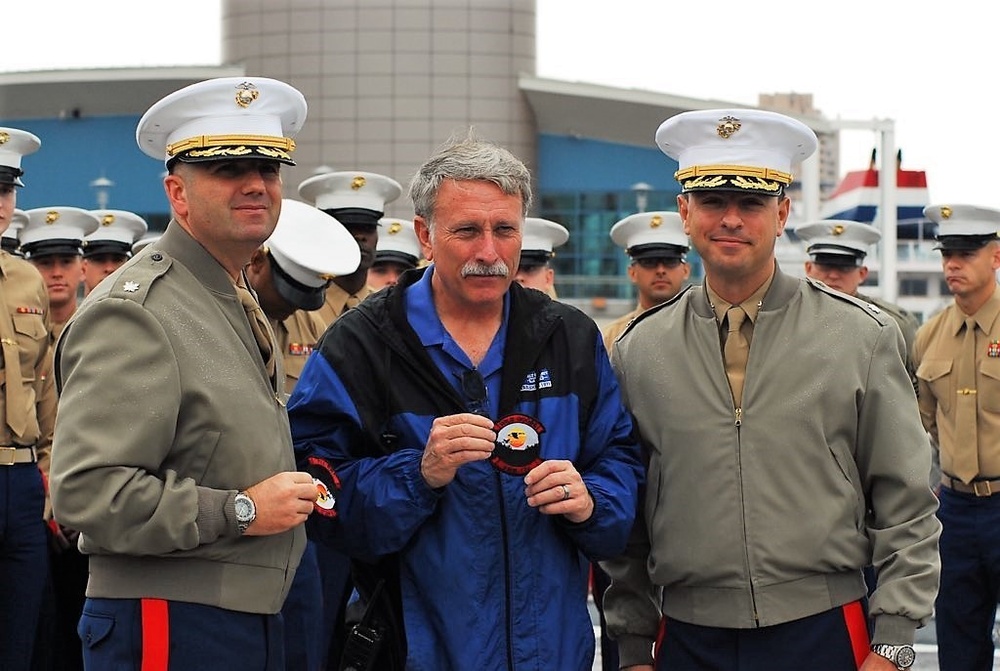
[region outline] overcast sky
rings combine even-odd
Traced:
[[[790,92],[813,93],[815,106],[827,117],[849,120],[893,119],[904,167],[927,170],[932,202],[962,202],[1000,207],[1000,189],[995,188],[999,149],[997,74],[1000,2],[988,0],[952,0],[944,4],[894,0],[838,0],[826,4],[801,0],[682,2],[666,0],[537,0],[538,76],[662,92],[755,105],[758,93]],[[94,67],[213,64],[219,62],[219,0],[176,0],[153,4],[140,0],[11,0],[5,3],[0,71]],[[871,131],[848,131],[843,134],[842,170],[863,169],[878,138]],[[151,16],[154,5],[163,13]]]

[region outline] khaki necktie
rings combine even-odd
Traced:
[[[236,291],[247,317],[265,365],[268,374],[272,381],[275,375],[275,362],[273,354],[274,348],[269,335],[266,319],[261,308],[247,288],[236,284]]]
[[[361,301],[354,293],[348,296],[345,302],[346,308],[350,309],[358,306]]]
[[[741,407],[743,387],[749,349],[749,344],[741,329],[747,315],[741,306],[737,305],[727,310],[726,319],[728,325],[726,338],[724,346],[724,354],[727,376],[729,380],[735,407]]]
[[[6,309],[6,301],[2,300],[0,306],[4,313],[0,317],[0,345],[2,349],[5,377],[5,385],[6,423],[14,434],[19,437],[23,435],[27,428],[28,421],[27,410],[27,393],[24,387],[20,362],[20,353],[14,330],[13,323],[10,311]]]
[[[975,340],[976,320],[968,317],[965,322],[965,332],[960,351],[956,357],[956,371],[957,391],[955,421],[956,425],[956,442],[953,460],[953,474],[964,482],[969,483],[979,474],[977,428],[977,395],[975,369],[976,349]]]

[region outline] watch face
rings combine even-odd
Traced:
[[[895,662],[899,668],[908,668],[915,662],[915,652],[913,648],[909,646],[900,646],[897,651]]]
[[[235,513],[238,521],[249,521],[253,515],[252,503],[246,497],[237,497],[235,501]]]

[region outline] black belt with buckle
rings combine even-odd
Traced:
[[[946,487],[958,492],[973,494],[978,497],[988,497],[996,494],[1000,494],[1000,479],[982,480],[975,480],[970,483],[965,483],[958,479],[946,475],[942,475],[941,484]]]
[[[34,463],[38,461],[35,446],[22,446],[12,445],[10,446],[0,446],[0,466],[9,466],[24,463]]]

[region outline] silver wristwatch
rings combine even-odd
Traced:
[[[236,494],[234,501],[235,507],[235,515],[240,535],[245,533],[250,524],[255,520],[256,514],[255,504],[244,490]]]
[[[912,666],[915,660],[915,652],[913,647],[909,645],[898,645],[876,644],[871,646],[872,652],[885,658],[894,663],[899,671],[904,671]]]

